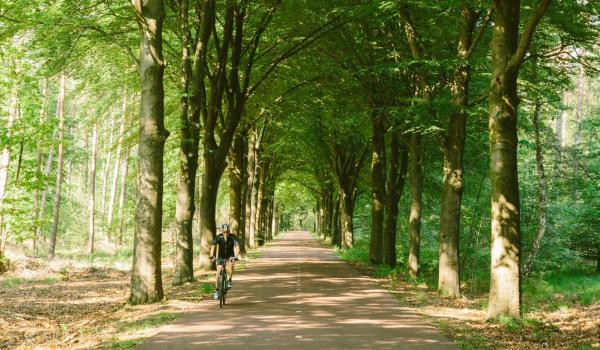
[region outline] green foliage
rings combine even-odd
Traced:
[[[590,305],[600,300],[600,274],[592,274],[588,271],[576,270],[570,270],[548,275],[540,279],[529,281],[524,285],[524,310],[546,309],[555,310],[562,308],[568,308],[574,306],[585,306]]]

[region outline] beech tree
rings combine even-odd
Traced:
[[[164,127],[164,104],[163,73],[165,64],[162,53],[162,27],[164,16],[164,5],[162,0],[151,0],[144,2],[137,0],[132,4],[140,31],[140,52],[139,69],[141,84],[141,101],[138,176],[138,201],[136,207],[136,222],[130,295],[129,302],[135,304],[159,301],[163,299],[161,264],[162,212],[163,178],[163,161],[164,143],[169,134]]]

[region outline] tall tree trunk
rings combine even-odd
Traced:
[[[353,214],[354,200],[352,195],[341,189],[341,196],[340,200],[341,206],[340,210],[341,232],[342,248],[352,248],[354,243],[353,222]]]
[[[252,209],[253,201],[253,193],[255,178],[255,172],[256,168],[255,163],[255,134],[253,130],[251,139],[248,145],[247,162],[247,179],[245,193],[245,218],[244,222],[245,228],[244,230],[246,234],[244,243],[246,247],[252,247],[254,238],[254,234],[251,229],[252,225],[253,207]]]
[[[120,170],[121,156],[121,152],[124,147],[125,129],[126,122],[127,102],[127,95],[125,92],[123,95],[122,108],[122,112],[119,133],[119,137],[116,151],[115,158],[112,182],[107,211],[107,217],[108,237],[112,239],[114,211],[114,206],[116,199],[117,190],[118,184],[118,179]]]
[[[278,235],[278,229],[277,225],[278,219],[278,204],[274,197],[272,201],[271,222],[271,231],[272,235],[271,240],[272,238]]]
[[[210,155],[205,150],[204,159],[205,166],[202,183],[202,191],[200,200],[201,230],[200,256],[199,267],[204,270],[208,270],[212,268],[212,262],[209,260],[210,246],[216,234],[216,223],[215,219],[216,209],[216,204],[220,177],[222,172],[218,173],[213,162],[212,164]]]
[[[490,176],[491,184],[491,264],[488,318],[494,319],[502,315],[520,317],[521,306],[520,235],[520,207],[517,162],[517,111],[519,100],[517,93],[517,81],[519,69],[531,42],[536,27],[549,5],[551,0],[541,0],[526,24],[519,40],[520,12],[520,0],[494,0],[495,15],[493,35],[490,43],[492,59],[491,89],[489,95]]]
[[[43,224],[46,212],[47,203],[49,190],[50,190],[49,179],[50,173],[51,173],[54,155],[54,148],[51,146],[48,152],[48,157],[46,161],[46,165],[43,173],[44,185],[42,193],[40,208],[39,218],[36,229],[36,234],[37,239],[43,238],[45,242],[45,236],[42,235]],[[54,130],[52,140],[56,140],[57,130]]]
[[[543,161],[544,163],[541,137],[540,132],[540,123],[539,116],[542,106],[542,102],[536,101],[533,117],[533,123],[535,139],[536,153],[537,176],[539,189],[538,198],[539,213],[538,214],[538,230],[532,246],[531,251],[525,261],[523,268],[523,275],[524,279],[527,279],[532,269],[536,257],[539,252],[541,243],[545,233],[546,227],[546,179]]]
[[[263,204],[264,196],[264,179],[266,168],[264,162],[258,162],[262,164],[258,168],[258,179],[256,195],[256,206],[254,224],[254,230],[257,239],[265,241],[264,232],[260,229],[262,229],[262,222],[264,218],[264,202]]]
[[[109,138],[108,142],[105,146],[103,158],[105,163],[104,165],[102,177],[101,202],[101,210],[103,215],[106,215],[107,194],[108,184],[108,180],[111,168],[112,158],[112,153],[111,149],[113,144],[114,138],[114,131],[115,121],[113,115],[109,120],[108,126]],[[104,220],[107,220],[106,216],[102,216]]]
[[[390,169],[387,184],[385,207],[386,217],[384,233],[384,260],[386,264],[391,267],[395,267],[397,262],[396,249],[396,245],[398,206],[400,199],[402,195],[408,167],[408,151],[406,145],[400,142],[398,132],[392,134],[390,145]]]
[[[123,245],[123,235],[125,227],[125,209],[127,194],[127,180],[129,164],[129,154],[130,150],[128,148],[124,153],[124,157],[122,161],[121,178],[121,186],[119,204],[119,214],[118,212],[119,220],[119,226],[117,242],[117,245],[120,249]]]
[[[164,15],[164,5],[162,0],[135,0],[133,4],[141,36],[140,45],[140,60],[139,67],[141,87],[140,129],[138,159],[138,199],[136,207],[136,224],[134,240],[133,261],[129,301],[132,305],[163,300],[162,274],[161,269],[162,216],[163,176],[163,164],[164,144],[168,134],[164,127],[164,96],[163,77],[165,64],[162,54],[162,26]]]
[[[337,247],[341,247],[341,237],[340,218],[341,200],[340,202],[341,192],[334,201],[333,206],[333,212],[331,217],[332,235],[331,244]]]
[[[38,228],[40,225],[40,195],[42,191],[40,187],[40,179],[42,178],[43,148],[42,137],[40,137],[37,142],[36,153],[36,188],[34,196],[33,211],[33,217],[34,221],[33,230],[33,250],[37,252],[39,239],[38,232]],[[43,98],[41,111],[40,114],[40,130],[44,130],[46,123],[48,112],[48,82],[47,78],[44,78],[42,84],[42,94]]]
[[[380,113],[373,111],[371,115],[372,132],[371,145],[372,154],[371,183],[372,188],[371,195],[371,232],[369,256],[369,261],[374,264],[381,264],[383,261],[383,238],[384,224],[385,188],[386,179],[385,168],[386,164],[385,155],[385,123],[384,116]]]
[[[423,151],[421,141],[421,135],[417,134],[411,134],[410,139],[409,150],[410,154],[409,159],[409,180],[411,196],[411,205],[409,225],[409,259],[408,264],[410,276],[414,278],[418,276],[420,261],[421,214],[422,206],[423,178],[423,171],[422,167],[423,157]]]
[[[229,155],[230,160],[229,169],[229,180],[230,184],[229,191],[229,198],[230,204],[229,211],[230,223],[232,232],[238,236],[238,238],[241,242],[245,242],[244,224],[243,215],[243,182],[245,179],[243,178],[244,158],[246,150],[244,135],[238,133],[235,138]],[[240,244],[240,250],[245,254],[245,244]]]
[[[251,249],[256,247],[256,228],[257,210],[258,188],[258,175],[259,171],[258,164],[258,136],[256,132],[254,132],[252,138],[252,142],[250,147],[248,164],[249,168],[249,176],[248,187],[247,206],[249,209],[249,217],[247,225],[248,227],[248,245]]]
[[[59,120],[58,129],[58,147],[57,160],[56,181],[52,229],[50,239],[48,243],[48,258],[54,258],[59,222],[60,206],[61,204],[63,167],[64,153],[64,114],[65,92],[65,78],[64,73],[60,73],[59,92],[57,103],[57,116]]]
[[[3,228],[4,214],[4,208],[3,206],[6,195],[9,174],[10,156],[10,148],[7,144],[2,150],[0,157],[0,258],[4,256],[5,246],[8,234],[8,228]],[[15,91],[12,97],[9,109],[8,118],[6,125],[8,139],[10,139],[12,127],[18,115],[19,102],[18,99],[18,91]]]
[[[89,182],[88,213],[89,217],[88,238],[88,254],[93,254],[94,250],[95,221],[95,206],[96,164],[97,148],[98,136],[97,123],[94,123],[92,133],[92,144],[90,173]]]
[[[465,3],[461,11],[462,19],[457,48],[457,58],[461,61],[454,72],[453,81],[450,88],[452,95],[452,102],[457,111],[450,115],[448,133],[445,138],[443,147],[444,157],[442,197],[440,219],[438,285],[438,293],[453,298],[460,297],[460,268],[459,247],[462,193],[464,188],[463,177],[464,170],[463,159],[466,134],[466,126],[467,116],[462,110],[468,106],[469,88],[471,69],[468,61],[473,50],[473,33],[478,16],[475,11]],[[486,29],[489,20],[488,15],[479,31]]]
[[[581,132],[581,124],[583,120],[584,108],[584,99],[587,95],[586,86],[586,81],[585,70],[583,64],[580,64],[579,68],[577,88],[577,103],[575,113],[575,120],[574,143],[576,147],[580,146]],[[585,50],[580,54],[585,55]]]
[[[182,52],[181,90],[180,107],[181,135],[179,156],[180,162],[180,169],[177,183],[176,218],[175,228],[176,244],[175,271],[172,285],[180,285],[193,280],[193,218],[195,210],[195,186],[199,152],[199,112],[189,111],[189,104],[190,78],[192,74],[192,67],[190,58],[189,45],[190,41],[188,23],[188,0],[181,0],[179,9]]]

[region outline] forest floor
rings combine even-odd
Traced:
[[[171,284],[173,272],[172,266],[163,265],[163,285],[165,289],[165,301],[150,305],[131,306],[127,304],[130,276],[129,271],[111,267],[90,266],[78,261],[56,259],[49,263],[40,260],[24,258],[14,262],[11,270],[0,276],[0,349],[125,349],[132,348],[154,333],[157,328],[178,318],[203,300],[210,291],[209,276],[196,271],[198,281],[174,288]]]
[[[561,307],[555,311],[551,305],[537,305],[537,311],[527,312],[521,320],[508,318],[493,322],[486,322],[487,294],[481,294],[453,300],[443,297],[423,283],[415,283],[399,278],[377,278],[376,268],[362,264],[350,262],[353,266],[365,274],[374,278],[403,304],[413,308],[425,318],[438,327],[442,333],[454,341],[463,349],[471,350],[504,349],[522,350],[527,349],[554,349],[577,350],[600,349],[600,300],[588,306],[579,306]],[[559,294],[554,298],[561,298]]]

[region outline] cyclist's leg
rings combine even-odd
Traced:
[[[223,266],[219,264],[218,263],[216,267],[215,282],[215,289],[218,289],[219,287],[219,275]]]
[[[233,275],[234,263],[235,262],[228,261],[226,265],[226,269],[229,281],[230,280],[231,280]]]

